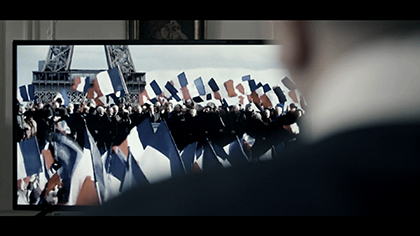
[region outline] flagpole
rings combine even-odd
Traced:
[[[238,142],[240,149],[242,153],[247,159],[248,162],[250,162],[250,158],[246,154],[243,149],[243,145],[242,145],[238,136],[239,135],[235,135],[236,139],[237,143]]]
[[[89,148],[91,149],[90,152],[92,168],[95,182],[95,188],[98,195],[99,204],[102,205],[102,198],[106,196],[102,196],[102,195],[99,188],[97,174],[96,175],[95,164],[94,155],[92,152],[92,147]],[[85,140],[87,137],[89,144],[89,146],[92,146],[92,144],[89,136],[91,136],[89,131],[87,127],[86,120],[85,123],[85,130],[87,135],[85,135]],[[86,143],[86,140],[85,141]],[[103,166],[102,167],[103,169]],[[104,190],[105,192],[105,189]]]

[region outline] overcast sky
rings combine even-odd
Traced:
[[[168,80],[176,80],[179,73],[185,71],[187,77],[190,82],[199,77],[206,81],[213,77],[220,84],[229,79],[237,79],[244,75],[251,74],[251,78],[255,79],[264,83],[267,82],[272,86],[279,85],[280,81],[284,76],[288,76],[287,71],[283,69],[279,60],[280,56],[281,47],[276,45],[130,45],[129,47],[136,71],[141,72],[146,72],[146,81],[149,82],[155,79],[162,87]],[[18,86],[32,83],[32,71],[38,71],[38,61],[46,58],[49,46],[20,46],[18,49]],[[88,46],[76,45],[74,49],[71,69],[107,69],[105,53],[103,45],[98,46],[86,45]]]

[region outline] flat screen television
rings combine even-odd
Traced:
[[[299,119],[304,113],[306,102],[280,61],[281,46],[257,40],[159,41],[74,41],[13,41],[14,71],[13,75],[14,107],[14,188],[13,209],[40,210],[49,207],[53,209],[72,209],[76,206],[98,205],[120,195],[128,189],[223,168],[228,168],[281,157],[282,151],[299,139]]]

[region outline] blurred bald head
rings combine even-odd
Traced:
[[[305,94],[310,93],[310,89],[317,80],[317,77],[339,56],[343,53],[356,47],[383,37],[400,37],[413,31],[420,30],[420,21],[280,21],[277,25],[277,36],[279,44],[283,45],[282,61],[286,66],[300,89]]]
[[[420,104],[418,67],[420,60],[420,23],[416,21],[287,21],[278,23],[278,42],[283,45],[282,61],[290,72],[291,77],[308,102],[308,117],[305,129],[311,131],[307,133],[315,140],[331,134],[346,130],[367,126],[382,124],[409,122],[420,119],[420,112],[417,108]]]

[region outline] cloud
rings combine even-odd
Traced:
[[[275,68],[281,66],[279,59],[280,47],[275,45],[161,45],[157,46],[143,45],[131,45],[130,50],[137,71],[148,71],[174,69],[179,70],[183,70],[208,67],[221,68],[246,68],[255,70]]]

